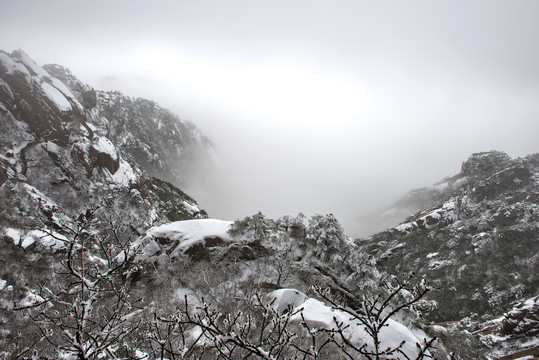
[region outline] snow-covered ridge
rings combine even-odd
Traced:
[[[53,103],[59,111],[68,111],[74,108],[82,113],[83,108],[69,89],[60,81],[49,74],[44,70],[22,50],[18,50],[13,52],[11,56],[4,53],[0,53],[0,64],[5,70],[8,75],[20,75],[24,76],[29,84],[37,84],[41,89],[42,94]]]
[[[413,221],[408,222],[401,224],[394,229],[403,234],[409,233],[418,229],[426,229],[430,227],[438,224],[441,222],[445,223],[455,221],[457,218],[457,209],[455,201],[453,199],[443,204],[441,207],[440,207],[430,211],[426,214]]]

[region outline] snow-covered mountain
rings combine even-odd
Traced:
[[[70,70],[62,66],[49,64],[42,67],[50,74],[63,82],[79,102],[89,109],[87,122],[92,131],[97,135],[106,137],[121,151],[124,156],[134,161],[151,176],[159,178],[180,187],[184,187],[189,176],[193,162],[205,161],[211,163],[215,158],[214,148],[211,142],[194,124],[180,119],[170,111],[161,107],[154,101],[126,96],[118,92],[97,91],[84,84],[73,75]]]
[[[435,322],[454,326],[455,322],[472,331],[480,331],[484,322],[499,317],[520,302],[539,294],[539,279],[536,272],[539,267],[539,201],[539,153],[514,160],[505,153],[493,151],[474,154],[464,162],[460,173],[432,187],[413,193],[408,196],[418,195],[421,203],[429,203],[429,207],[411,216],[394,228],[377,234],[367,239],[358,240],[361,249],[376,258],[376,267],[391,274],[407,273],[413,271],[428,280],[439,289],[428,294],[427,299],[432,300],[433,309],[425,318]],[[537,313],[530,312],[532,322],[537,323]]]
[[[39,66],[21,50],[0,55],[0,355],[8,358],[162,358],[363,359],[486,359],[512,354],[531,356],[537,353],[538,300],[537,260],[539,154],[515,160],[500,152],[473,154],[463,165],[460,173],[428,188],[412,192],[395,207],[414,209],[414,214],[394,228],[365,239],[351,240],[333,215],[288,216],[270,220],[260,213],[231,222],[209,218],[193,199],[179,189],[188,179],[191,162],[214,157],[212,143],[193,125],[181,120],[152,101],[92,89],[60,65]]]
[[[40,67],[22,51],[15,51],[11,54],[0,52],[0,113],[1,117],[0,154],[0,181],[4,204],[11,203],[13,208],[3,207],[2,223],[14,226],[21,220],[12,213],[26,201],[27,206],[37,199],[41,207],[76,211],[83,207],[111,198],[122,211],[133,212],[133,227],[142,229],[159,221],[187,219],[206,216],[198,208],[195,201],[172,185],[151,176],[167,174],[162,178],[180,178],[181,167],[177,164],[181,154],[204,145],[206,140],[193,125],[181,121],[154,103],[144,100],[133,100],[116,93],[109,94],[96,91],[81,83],[65,69],[57,66]],[[159,159],[149,166],[148,149]],[[132,114],[134,125],[126,125],[127,114]],[[168,157],[168,152],[178,154]]]

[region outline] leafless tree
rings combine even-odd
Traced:
[[[96,230],[95,226],[99,221],[96,215],[100,207],[89,208],[73,220],[72,224],[65,224],[62,230],[67,236],[61,236],[51,231],[48,235],[65,245],[65,258],[60,262],[61,270],[57,272],[58,282],[40,286],[40,296],[45,299],[37,314],[32,315],[44,339],[58,351],[75,355],[79,360],[94,359],[103,356],[113,357],[113,346],[119,344],[137,328],[138,324],[137,316],[143,311],[136,308],[136,303],[129,295],[122,278],[126,274],[136,252],[130,246],[130,241],[121,237],[121,230],[111,218],[107,226],[108,230],[105,234]]]
[[[355,308],[343,305],[332,296],[329,290],[316,288],[319,295],[333,306],[333,308],[348,314],[351,320],[356,321],[363,325],[367,333],[372,339],[374,349],[369,348],[369,344],[355,344],[345,335],[345,331],[350,325],[339,321],[334,317],[336,328],[328,331],[336,342],[342,344],[341,350],[349,359],[357,359],[359,354],[361,358],[378,360],[394,356],[410,359],[402,349],[405,343],[404,339],[398,346],[385,348],[381,347],[380,333],[383,327],[388,326],[388,321],[400,311],[411,307],[420,300],[431,289],[423,282],[412,286],[413,273],[403,281],[396,280],[383,282],[383,286],[387,291],[385,296],[383,292],[373,297],[364,295],[357,303]],[[418,360],[432,357],[428,351],[433,345],[435,338],[424,340],[423,344],[415,344],[418,348],[418,354],[415,359]]]

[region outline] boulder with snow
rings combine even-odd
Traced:
[[[279,289],[268,294],[271,306],[277,311],[283,313],[288,309],[292,309],[291,323],[300,324],[304,322],[311,328],[334,330],[343,329],[343,335],[352,343],[359,348],[365,345],[365,351],[374,351],[374,340],[365,327],[359,320],[346,312],[327,305],[321,301],[308,297],[301,292],[294,289]],[[407,328],[403,325],[389,318],[386,324],[380,330],[378,336],[380,343],[380,349],[397,349],[404,340],[404,343],[400,349],[403,353],[396,353],[391,356],[392,359],[405,359],[416,358],[419,353],[419,349],[416,345],[421,343],[419,339]]]
[[[116,173],[120,166],[120,157],[113,144],[107,138],[98,136],[93,139],[89,149],[89,154],[94,166],[108,169],[111,174]]]
[[[144,260],[159,254],[165,253],[172,257],[178,256],[184,254],[194,257],[203,249],[226,245],[233,241],[227,232],[232,222],[214,219],[197,219],[193,220],[178,221],[159,226],[154,227],[148,230],[145,235],[136,241],[135,246],[141,247],[142,253],[140,259]]]

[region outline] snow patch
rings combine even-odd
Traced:
[[[36,76],[41,77],[50,77],[50,75],[45,71],[33,60],[22,50],[20,49],[13,52],[13,55],[18,58],[17,60],[21,63],[28,69],[33,72]]]
[[[138,179],[133,169],[130,164],[126,161],[120,158],[120,165],[118,169],[112,176],[113,181],[124,186],[128,186],[133,183],[136,183]]]
[[[443,204],[442,209],[447,211],[455,209],[456,205],[454,201],[450,201],[448,202]]]
[[[57,89],[48,83],[44,81],[41,85],[43,91],[47,98],[53,102],[59,110],[63,111],[67,111],[72,109],[71,104],[67,98]]]
[[[200,213],[200,208],[199,210],[198,206],[192,204],[185,201],[182,202],[182,203],[190,215],[195,215],[199,213]]]
[[[28,291],[26,295],[18,304],[19,307],[29,307],[45,301],[46,300],[42,297],[29,291]]]
[[[49,141],[47,141],[46,146],[46,151],[57,154],[59,152],[60,148],[58,145],[53,142]]]
[[[178,288],[174,291],[173,296],[175,300],[181,302],[185,302],[186,297],[188,302],[188,303],[192,305],[195,304],[199,304],[200,302],[198,298],[198,297],[194,291],[188,288],[183,287],[179,287],[181,288]]]
[[[348,313],[330,307],[318,300],[310,298],[294,310],[295,314],[291,317],[291,322],[301,323],[304,319],[309,327],[320,328],[331,330],[339,329],[337,323],[342,324],[341,328],[347,328],[343,331],[343,335],[351,342],[359,346],[367,344],[366,349],[371,350],[375,350],[373,340],[359,320],[355,319]],[[379,334],[380,348],[385,349],[389,347],[394,348],[398,347],[403,340],[406,341],[401,349],[406,356],[397,356],[396,359],[415,358],[419,352],[416,344],[420,343],[419,339],[412,334],[405,326],[391,319],[389,319],[384,327],[380,330]]]
[[[232,223],[233,222],[214,219],[200,219],[196,220],[192,220],[178,221],[152,228],[147,233],[147,235],[155,238],[166,238],[172,241],[181,241],[181,246],[187,248],[195,243],[203,240],[207,237],[218,237],[227,241],[233,241],[227,231]]]
[[[7,228],[3,231],[5,231],[5,236],[6,236],[12,239],[15,245],[19,245],[21,240],[21,230],[11,228]]]
[[[137,349],[136,351],[135,349],[135,354],[136,358],[141,360],[145,360],[150,358],[149,354],[147,354],[147,353]]]
[[[154,239],[166,239],[167,242],[174,243],[179,243],[172,253],[183,252],[192,246],[198,243],[205,244],[205,239],[216,237],[230,243],[232,239],[228,233],[229,228],[233,222],[214,219],[198,219],[196,220],[187,220],[174,222],[152,228],[148,230],[145,236],[134,243],[134,246],[141,246],[144,257],[148,257],[154,255],[161,249]]]
[[[35,243],[35,241],[34,237],[30,236],[26,236],[28,237],[25,237],[21,244],[21,246],[25,249],[29,247],[30,246]]]
[[[409,223],[404,223],[397,226],[395,229],[396,230],[400,232],[405,233],[411,232],[416,229],[417,229],[417,223],[415,222],[407,222]]]
[[[27,233],[21,245],[25,249],[37,241],[41,243],[42,245],[50,248],[55,251],[59,250],[65,247],[65,243],[69,240],[64,236],[55,232],[41,230],[32,230]]]
[[[304,303],[308,298],[305,294],[297,290],[293,289],[280,289],[272,292],[268,294],[269,302],[274,310],[280,313],[283,313],[287,310],[298,307]]]
[[[14,61],[7,54],[1,53],[0,54],[0,62],[6,70],[6,73],[11,75],[18,72],[18,73],[22,73],[28,75],[30,75],[24,65]]]
[[[113,159],[117,159],[118,158],[118,154],[115,147],[110,140],[105,137],[100,136],[96,136],[93,140],[91,146],[98,151],[98,152],[103,153],[110,155]]]

